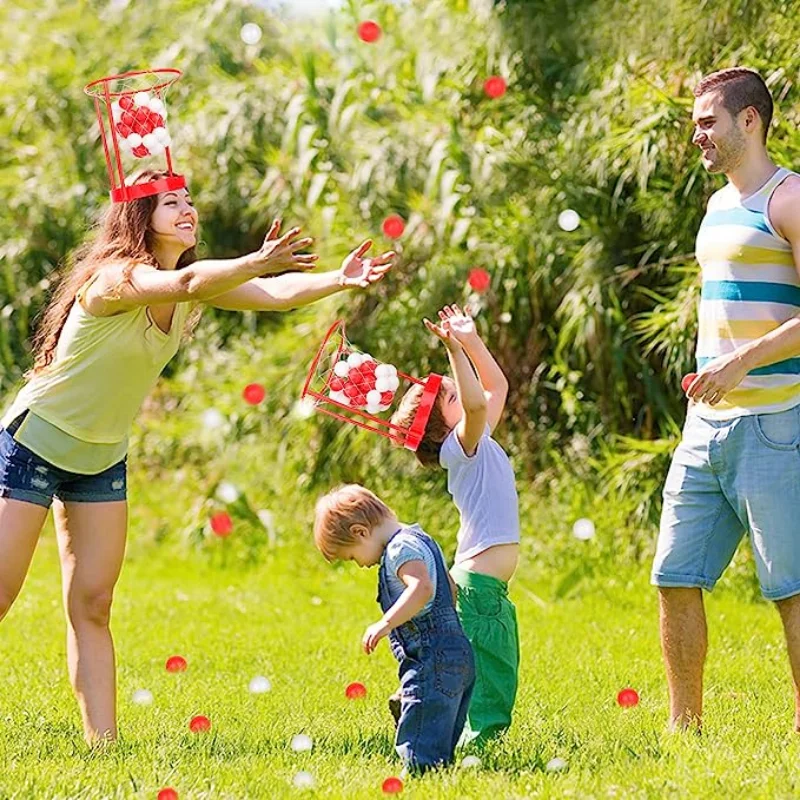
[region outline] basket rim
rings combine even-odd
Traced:
[[[87,84],[84,88],[84,92],[89,96],[110,97],[119,97],[146,90],[144,88],[127,90],[114,92],[108,91],[108,85],[111,81],[146,75],[155,75],[160,83],[147,87],[146,91],[158,91],[165,88],[180,78],[182,74],[181,70],[174,68],[154,68],[152,69],[130,71],[97,79]]]

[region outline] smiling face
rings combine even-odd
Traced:
[[[748,135],[753,135],[753,130],[758,125],[757,116],[752,108],[745,108],[735,117],[725,108],[720,91],[711,91],[695,99],[693,113],[694,133],[692,139],[693,144],[700,148],[702,163],[708,172],[729,174],[740,166],[746,157],[748,149]]]
[[[162,249],[177,249],[182,252],[195,246],[197,241],[198,215],[193,205],[190,195],[186,189],[180,189],[159,194],[156,206],[152,213],[150,221],[150,228],[154,236],[156,246]]]

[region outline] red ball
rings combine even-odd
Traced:
[[[628,708],[636,706],[639,702],[639,695],[633,688],[625,688],[618,693],[617,697],[617,701],[620,706],[624,708]]]
[[[501,97],[506,93],[507,87],[506,81],[501,76],[491,76],[484,83],[484,91],[486,95],[492,99],[496,99]]]
[[[468,275],[468,285],[474,290],[479,293],[483,293],[487,291],[491,284],[491,276],[487,271],[481,268],[473,268]]]
[[[134,115],[137,120],[141,122],[145,122],[149,118],[150,114],[150,109],[141,105],[136,111]]]
[[[122,138],[127,138],[133,130],[127,125],[120,123],[117,127],[117,131]]]
[[[358,386],[353,383],[349,383],[344,386],[343,392],[346,396],[352,399],[361,394],[361,390]]]
[[[354,682],[347,685],[345,693],[347,698],[351,700],[362,699],[366,697],[367,691],[365,685],[359,682]]]
[[[380,38],[382,31],[379,24],[371,20],[366,20],[358,25],[357,32],[359,38],[366,43],[374,43]]]
[[[177,791],[170,787],[168,787],[160,790],[157,796],[158,800],[179,800],[179,796]]]
[[[166,662],[166,670],[171,673],[184,672],[187,668],[187,662],[185,658],[179,655],[175,655],[168,658]]]
[[[393,402],[394,392],[390,391],[382,392],[380,402],[381,405],[389,405]]]
[[[121,116],[119,122],[121,124],[123,124],[129,127],[133,127],[136,121],[135,115],[127,111],[125,111]]]
[[[363,362],[360,368],[362,372],[367,375],[374,375],[378,366],[376,361],[369,359]]]
[[[685,395],[688,391],[690,386],[697,376],[697,373],[692,372],[684,376],[681,382],[681,387]]]
[[[382,783],[382,791],[386,794],[394,794],[401,793],[404,787],[401,779],[397,777],[389,777]]]
[[[133,149],[132,153],[135,157],[140,158],[144,157],[149,155],[149,150],[142,144]]]
[[[330,390],[335,391],[341,391],[345,385],[345,381],[341,378],[339,376],[333,375],[329,382],[329,386]]]
[[[348,371],[348,380],[359,387],[365,386],[368,382],[367,376],[361,371],[361,368],[353,367]]]
[[[244,401],[251,405],[259,405],[265,398],[265,388],[260,383],[250,383],[244,389],[242,394]]]
[[[154,128],[157,127],[164,127],[165,123],[164,118],[159,114],[151,111],[149,119],[152,123]]]
[[[352,403],[355,407],[360,408],[367,406],[366,394],[361,393],[352,398]]]
[[[211,727],[211,723],[209,718],[203,715],[197,715],[192,718],[189,724],[190,731],[194,733],[204,733],[209,731]]]
[[[124,95],[119,99],[118,103],[121,108],[126,110],[133,107],[134,103],[132,96],[128,95]]]
[[[389,216],[383,221],[382,228],[384,235],[390,238],[396,239],[403,235],[405,228],[405,222],[399,215],[395,214]]]
[[[226,512],[217,512],[211,516],[210,523],[213,532],[218,536],[223,538],[229,536],[233,529],[233,524],[230,515]]]

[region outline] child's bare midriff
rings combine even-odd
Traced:
[[[457,566],[466,570],[491,576],[503,581],[509,581],[515,572],[519,558],[519,544],[514,543],[493,546],[470,558],[457,562]]]

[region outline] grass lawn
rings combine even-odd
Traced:
[[[362,630],[378,617],[374,571],[327,567],[311,548],[298,544],[279,547],[256,568],[219,568],[203,557],[184,558],[157,547],[133,547],[117,592],[113,624],[118,649],[120,742],[106,753],[88,753],[81,740],[78,715],[66,678],[56,552],[52,534],[44,537],[22,596],[0,629],[3,698],[0,743],[0,798],[155,798],[160,787],[173,786],[182,798],[380,797],[382,780],[399,772],[385,698],[395,686],[395,664],[385,644],[370,658],[358,650]],[[516,721],[508,738],[484,753],[479,769],[456,768],[405,783],[404,798],[633,797],[792,797],[800,791],[797,738],[791,732],[791,692],[777,615],[768,605],[747,603],[724,591],[708,600],[711,640],[707,682],[706,728],[702,738],[665,735],[666,694],[657,638],[655,597],[643,573],[595,583],[576,599],[553,601],[547,588],[532,583],[523,567],[513,589],[522,628],[523,671]],[[634,686],[642,697],[637,708],[623,710],[614,702],[618,689]],[[209,734],[191,734],[187,724],[194,714],[209,715],[213,725]],[[169,675],[163,667],[167,657],[177,653],[189,660],[187,672]],[[365,701],[347,701],[344,686],[357,679],[369,688]],[[256,674],[268,677],[273,687],[267,694],[250,695],[247,684]],[[289,741],[300,732],[313,737],[313,751],[294,753]],[[299,790],[291,782],[301,769],[314,775],[315,790]],[[134,705],[131,694],[142,687],[155,695],[151,706]],[[548,772],[544,766],[557,756],[569,764],[563,772]]]

